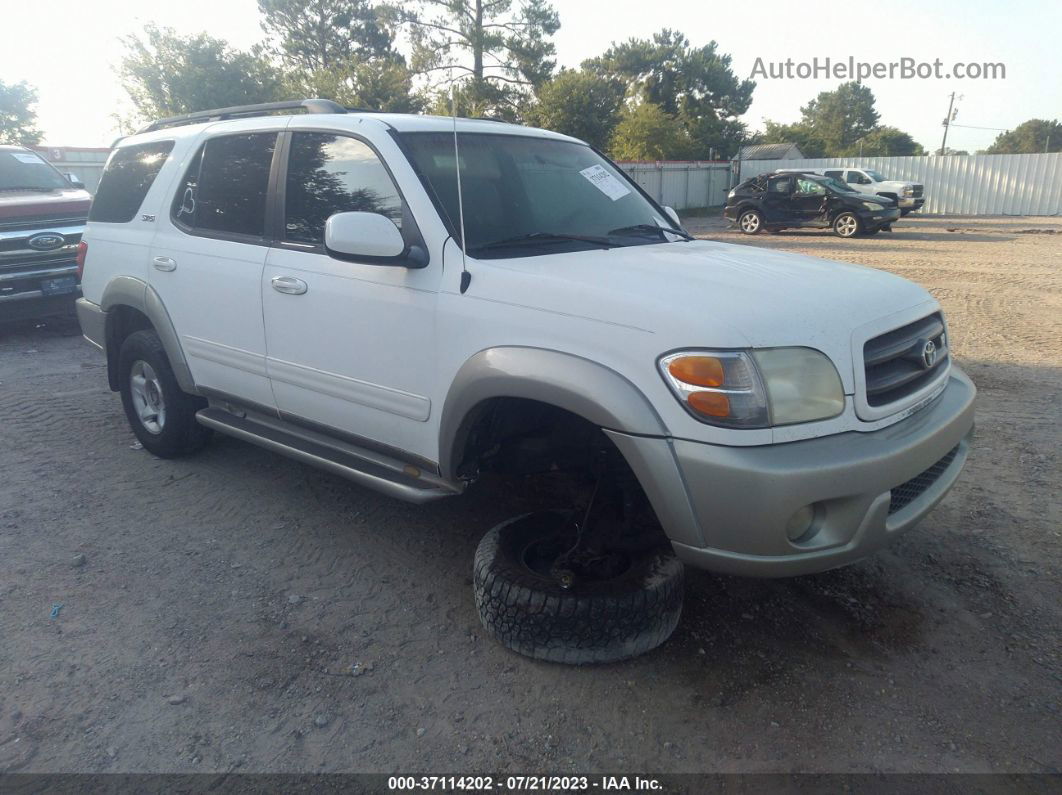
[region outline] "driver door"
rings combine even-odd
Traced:
[[[433,262],[423,269],[375,265],[332,258],[324,248],[324,226],[328,217],[341,211],[379,212],[400,227],[412,221],[407,207],[380,156],[364,139],[329,131],[293,131],[280,177],[283,200],[276,244],[269,249],[263,273],[262,291],[267,353],[266,364],[278,408],[288,421],[340,431],[356,443],[374,442],[434,460],[437,444],[428,422],[435,366],[435,316],[441,263]]]
[[[813,180],[797,177],[796,186],[791,201],[794,213],[801,222],[809,223],[818,220],[823,214],[827,197],[827,192],[824,186]]]

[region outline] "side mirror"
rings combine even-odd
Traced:
[[[85,185],[78,176],[72,173],[65,173],[64,175],[75,189],[85,189]]]
[[[418,268],[427,265],[427,254],[418,246],[407,247],[401,232],[394,222],[382,214],[369,212],[341,212],[328,217],[325,226],[325,248],[330,255],[338,259],[357,261],[377,265],[392,265]]]
[[[675,209],[669,206],[665,206],[664,209],[666,213],[673,223],[676,228],[681,228],[681,221],[679,216]]]

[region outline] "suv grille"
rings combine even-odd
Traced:
[[[888,514],[892,515],[905,507],[915,500],[937,481],[955,459],[959,449],[958,445],[926,470],[904,483],[892,489]]]
[[[869,340],[865,343],[863,352],[864,360],[867,404],[874,407],[886,405],[912,395],[935,380],[946,369],[949,358],[943,319],[939,312]]]
[[[924,189],[924,185],[915,184],[913,187],[913,194],[912,194],[914,198],[919,198],[923,196]]]

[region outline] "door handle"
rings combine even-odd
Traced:
[[[273,289],[281,293],[293,295],[300,295],[306,293],[308,288],[307,283],[300,279],[286,276],[277,276],[272,278],[271,282]]]
[[[175,260],[169,257],[163,256],[155,256],[152,262],[154,268],[159,271],[170,272],[176,270],[177,264]]]

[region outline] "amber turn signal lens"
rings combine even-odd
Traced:
[[[691,408],[699,413],[709,416],[718,417],[726,417],[730,415],[730,404],[726,395],[712,392],[695,392],[689,394],[687,400]]]
[[[685,356],[671,361],[668,365],[668,371],[670,375],[682,382],[696,386],[709,387],[720,387],[724,384],[725,376],[722,362],[718,358],[705,356]]]

